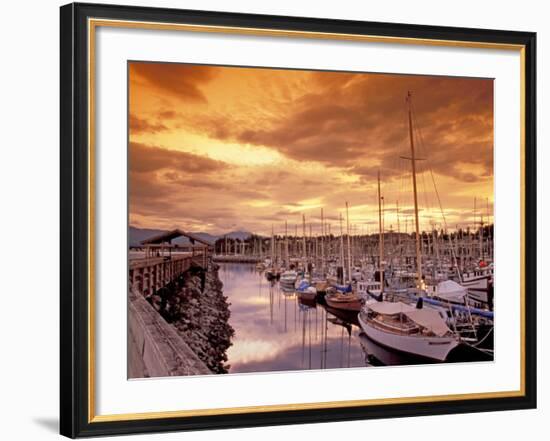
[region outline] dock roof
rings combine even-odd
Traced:
[[[214,245],[212,243],[192,233],[188,233],[179,229],[175,229],[158,235],[156,235],[140,242],[144,245],[153,244],[159,244],[167,242],[171,242],[172,240],[182,236],[188,238],[193,245],[196,242],[211,247]]]

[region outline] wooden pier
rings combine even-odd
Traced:
[[[129,283],[135,293],[140,293],[143,297],[148,297],[171,282],[190,269],[193,263],[205,269],[207,268],[209,256],[203,253],[198,254],[190,254],[167,257],[161,257],[142,259],[137,259],[129,262]]]
[[[142,242],[144,253],[144,258],[131,260],[129,264],[129,285],[135,293],[139,293],[145,297],[149,297],[190,269],[192,262],[206,270],[213,251],[212,244],[194,235],[177,229],[150,238]],[[172,245],[172,240],[182,236],[189,240],[190,244],[183,246]]]
[[[129,261],[128,318],[128,350],[129,366],[128,377],[133,378],[193,375],[203,375],[212,373],[209,369],[190,348],[177,331],[174,326],[166,322],[159,312],[146,300],[156,292],[177,279],[195,265],[207,270],[211,259],[212,251],[210,244],[179,230],[175,230],[142,242],[143,247],[139,247],[144,256]],[[190,239],[191,244],[183,247],[177,247],[171,244],[171,240],[182,235]]]

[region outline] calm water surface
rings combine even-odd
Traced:
[[[356,318],[352,315],[328,309],[318,304],[303,305],[296,294],[283,292],[277,283],[273,285],[267,281],[263,274],[256,271],[254,265],[244,264],[220,263],[219,276],[224,285],[224,294],[229,298],[231,312],[230,323],[235,330],[233,345],[227,350],[231,373],[339,368],[350,367],[363,367],[373,364],[400,364],[401,360],[396,360],[382,348],[374,346],[353,322]],[[372,363],[373,351],[382,352],[376,356],[387,360]]]

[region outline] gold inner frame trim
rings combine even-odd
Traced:
[[[519,397],[525,395],[525,189],[525,46],[517,44],[505,44],[486,42],[429,39],[368,35],[345,34],[254,28],[217,26],[100,19],[89,18],[88,23],[88,156],[89,163],[88,222],[88,312],[88,423],[222,415],[300,410],[325,409],[397,404],[405,404],[480,399]],[[321,39],[377,43],[470,48],[519,51],[520,55],[520,163],[521,170],[520,195],[521,218],[520,247],[521,251],[520,288],[520,390],[509,391],[389,398],[251,406],[225,408],[184,410],[103,415],[96,415],[95,384],[95,203],[95,63],[95,33],[97,27],[106,27],[157,30],[235,34],[255,36]]]
[[[99,415],[94,417],[91,422],[100,422],[156,419],[200,416],[226,415],[230,414],[251,413],[256,413],[276,411],[327,409],[331,409],[343,407],[359,407],[367,405],[380,405],[436,402],[449,401],[476,398],[474,399],[505,397],[522,396],[521,391],[505,391],[499,392],[472,394],[463,394],[390,398],[384,398],[365,400],[354,400],[330,402],[302,403],[282,405],[250,406],[231,408],[207,409],[180,411],[170,411],[105,415]]]

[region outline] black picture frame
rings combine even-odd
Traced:
[[[244,427],[428,415],[536,408],[536,248],[537,244],[536,221],[536,33],[524,32],[337,20],[184,10],[75,3],[62,6],[60,10],[60,152],[60,316],[60,431],[63,436],[74,437],[169,431]],[[360,35],[369,35],[450,41],[523,45],[525,61],[524,84],[524,143],[525,162],[524,177],[524,270],[525,274],[524,361],[524,394],[520,396],[378,405],[201,416],[109,421],[92,420],[89,405],[89,363],[88,240],[89,223],[88,202],[89,189],[88,148],[88,82],[87,21],[89,17],[120,20],[176,23]]]

